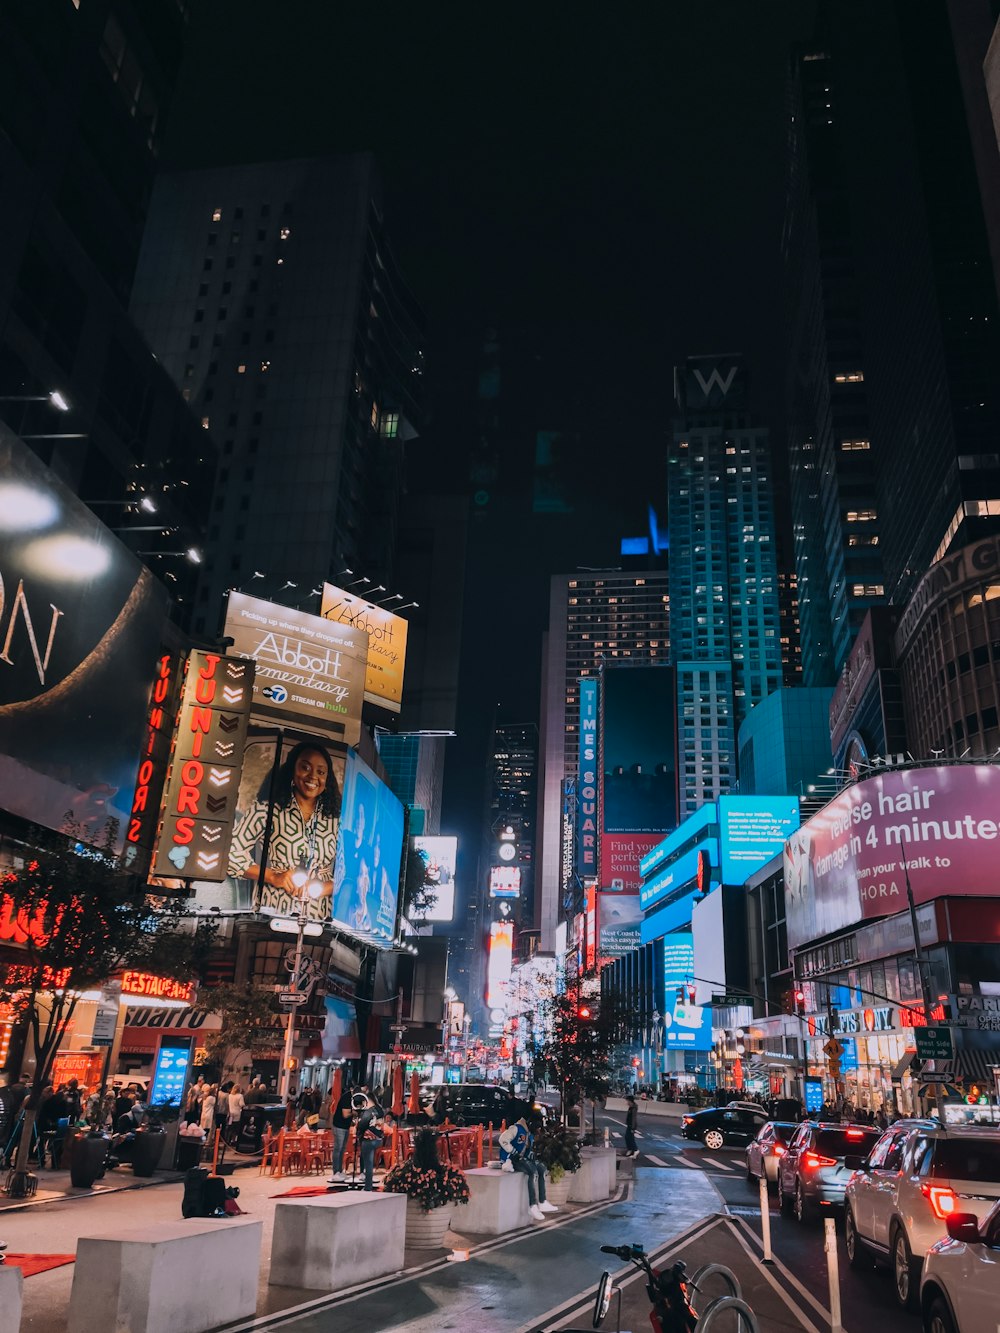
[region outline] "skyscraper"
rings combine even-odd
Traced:
[[[679,819],[734,787],[737,779],[737,729],[751,707],[780,686],[783,674],[770,440],[767,428],[753,424],[745,406],[745,373],[740,355],[690,357],[674,371],[677,416],[668,458],[668,517],[670,540],[669,602],[672,609],[671,655],[677,674]]]
[[[421,416],[424,317],[395,266],[383,225],[378,174],[370,154],[169,173],[156,182],[134,290],[132,312],[161,360],[223,455],[213,505],[213,535],[218,555],[201,584],[197,627],[210,632],[216,628],[222,596],[231,585],[252,585],[261,595],[290,589],[301,602],[324,577],[349,582],[353,570],[368,590],[390,582],[393,572],[405,442],[417,432]]]
[[[843,664],[868,608],[884,599],[876,481],[867,403],[855,217],[849,168],[852,149],[840,111],[841,85],[837,63],[819,43],[792,54],[788,88],[788,186],[782,246],[785,269],[787,322],[786,423],[804,681],[810,687],[832,683]]]
[[[568,909],[563,902],[564,806],[567,780],[577,778],[579,733],[580,677],[599,676],[602,664],[628,666],[667,665],[671,659],[670,595],[667,570],[613,570],[579,570],[575,575],[556,575],[551,580],[549,623],[543,655],[541,742],[539,765],[539,850],[536,857],[535,925],[541,930],[541,948],[552,951],[558,922],[581,908],[580,902]]]

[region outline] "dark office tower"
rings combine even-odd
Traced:
[[[787,330],[786,413],[794,552],[801,633],[803,682],[810,687],[834,682],[869,607],[884,599],[878,507],[866,394],[855,216],[849,165],[857,146],[849,142],[840,104],[841,81],[838,63],[820,41],[792,55],[788,89],[788,184],[783,239]]]
[[[421,415],[423,317],[396,269],[383,228],[378,174],[369,154],[171,173],[157,179],[133,297],[133,313],[162,362],[222,450],[213,516],[219,556],[199,591],[199,620],[206,631],[215,629],[225,589],[237,584],[267,595],[292,582],[302,597],[326,577],[348,581],[347,569],[376,586],[392,579],[405,442],[416,434]]]
[[[207,525],[215,453],[167,376],[131,324],[126,311],[165,114],[172,96],[185,30],[185,5],[172,0],[36,0],[0,5],[0,179],[3,183],[3,245],[0,249],[0,417],[166,581],[183,619],[197,569],[184,552],[200,547]]]
[[[1000,169],[982,69],[992,32],[994,7],[986,0],[927,0],[921,3],[841,1],[825,5],[816,55],[827,55],[837,72],[835,119],[843,118],[842,141],[847,147],[865,347],[864,372],[872,451],[878,479],[878,521],[886,595],[901,606],[932,562],[1000,529],[1000,395],[996,392],[1000,347],[997,288],[1000,235]]]
[[[740,355],[691,357],[675,370],[676,419],[668,460],[668,517],[670,544],[671,657],[677,673],[679,775],[679,819],[734,787],[737,779],[736,731],[750,709],[781,685],[783,675],[770,440],[767,429],[753,424],[746,409],[745,374]]]

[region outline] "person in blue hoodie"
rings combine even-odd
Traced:
[[[534,1137],[529,1128],[525,1117],[521,1117],[502,1132],[498,1139],[503,1170],[519,1171],[526,1174],[529,1200],[529,1212],[536,1221],[544,1220],[545,1214],[559,1211],[556,1206],[546,1201],[545,1186],[545,1168],[534,1156]]]

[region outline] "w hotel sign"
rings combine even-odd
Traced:
[[[167,783],[162,822],[153,871],[156,876],[192,878],[218,883],[226,878],[228,856],[240,782],[245,739],[253,693],[254,663],[250,660],[194,651],[189,658]]]
[[[719,354],[687,358],[681,366],[675,368],[675,395],[685,411],[695,413],[708,410],[727,410],[741,409],[746,406],[746,375],[742,354]]]

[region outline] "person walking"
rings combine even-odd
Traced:
[[[638,1109],[634,1095],[629,1095],[627,1099],[628,1107],[626,1116],[625,1131],[626,1156],[634,1158],[638,1156],[635,1132],[637,1128]]]

